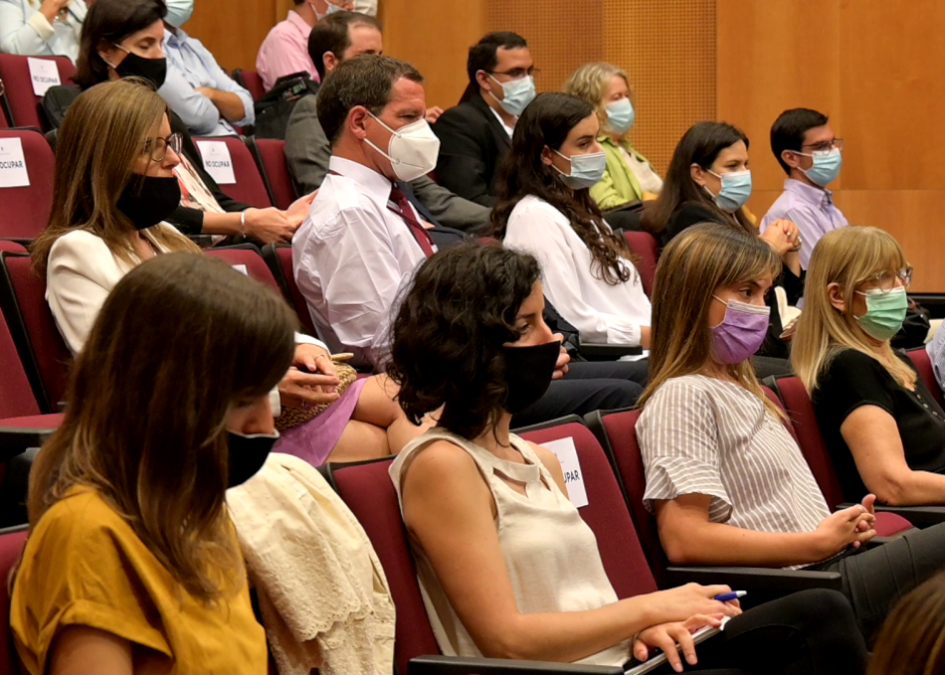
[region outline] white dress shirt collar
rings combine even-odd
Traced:
[[[495,109],[490,106],[489,108],[492,113],[498,120],[507,133],[510,139],[512,138],[514,131],[514,126],[508,126],[502,117]]]
[[[392,182],[382,174],[359,163],[341,157],[331,156],[329,163],[329,171],[333,171],[356,182],[361,187],[363,192],[380,206],[386,209],[390,198],[392,187]]]

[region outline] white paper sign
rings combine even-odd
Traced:
[[[28,67],[30,72],[34,94],[37,96],[43,96],[50,87],[61,85],[60,76],[56,62],[48,59],[36,58],[28,57]]]
[[[220,185],[235,184],[236,182],[231,155],[225,142],[200,140],[197,141],[203,160],[204,168],[214,179]]]
[[[0,188],[18,187],[30,185],[21,139],[14,137],[0,139]]]
[[[248,271],[246,265],[240,264],[235,264],[237,265],[232,265],[232,268],[237,271],[243,274],[244,275],[249,276]]]
[[[542,445],[553,452],[560,462],[564,476],[569,498],[578,509],[589,504],[583,474],[580,466],[573,438],[566,438],[544,443]]]

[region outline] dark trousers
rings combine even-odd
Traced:
[[[899,599],[935,573],[945,568],[945,523],[920,530],[913,530],[882,545],[866,550],[858,550],[835,561],[812,568],[840,572],[842,576],[843,592],[849,598],[862,633],[869,640],[873,639],[885,618]]]
[[[572,414],[582,415],[595,410],[624,408],[633,406],[642,392],[642,384],[646,382],[647,361],[633,362],[616,361],[612,362],[579,362],[570,364],[568,374],[562,379],[553,381],[544,396],[531,406],[513,417],[512,429],[546,421]]]
[[[704,675],[863,675],[867,666],[867,649],[850,604],[840,592],[821,589],[798,592],[758,606],[731,620],[722,633],[697,646],[698,665],[685,667],[685,673]],[[662,675],[675,672],[666,664],[655,672]]]

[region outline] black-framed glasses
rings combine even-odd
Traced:
[[[174,133],[166,138],[160,138],[148,139],[142,152],[150,155],[150,159],[155,162],[160,162],[164,160],[168,149],[172,149],[175,154],[180,155],[182,150],[182,145],[183,139],[181,133]]]
[[[489,74],[496,75],[506,75],[514,79],[520,79],[529,76],[534,76],[541,72],[541,70],[533,66],[528,69],[521,68],[517,68],[507,71],[493,71]]]
[[[836,138],[831,141],[826,141],[818,143],[801,145],[802,149],[807,148],[811,149],[814,152],[828,152],[834,149],[842,150],[844,145],[844,139],[840,138]]]

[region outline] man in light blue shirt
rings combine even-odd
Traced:
[[[837,139],[830,127],[828,117],[814,110],[800,108],[782,112],[771,129],[771,146],[775,156],[788,177],[784,184],[784,191],[774,203],[762,220],[760,227],[762,233],[770,223],[782,218],[794,222],[799,229],[802,245],[800,252],[801,266],[806,269],[815,245],[822,236],[831,230],[848,225],[847,220],[833,202],[831,191],[825,187],[838,176],[842,162],[842,139]]]
[[[184,121],[193,136],[213,136],[232,135],[236,133],[232,125],[247,126],[255,123],[254,103],[250,93],[230,78],[200,41],[189,36],[181,28],[167,25],[162,46],[167,60],[167,76],[165,82],[158,92],[176,114]]]

